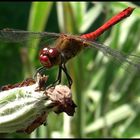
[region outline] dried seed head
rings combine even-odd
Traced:
[[[74,114],[76,105],[75,104],[72,100],[72,95],[71,91],[67,86],[61,85],[57,85],[53,87],[46,89],[46,82],[48,78],[48,76],[43,76],[39,75],[38,74],[36,82],[34,79],[28,79],[20,83],[19,83],[12,85],[8,85],[3,87],[1,92],[0,93],[0,132],[4,133],[19,132],[31,133],[33,131],[38,127],[44,123],[45,123],[48,115],[48,113],[53,111],[58,114],[62,112],[66,112],[67,114],[71,116]]]
[[[56,85],[54,88],[50,88],[45,92],[46,96],[49,96],[50,100],[52,100],[56,107],[54,110],[56,113],[66,112],[68,115],[73,116],[73,113],[74,115],[76,105],[75,104],[72,100],[72,94],[70,89],[68,88],[70,87],[60,85]]]

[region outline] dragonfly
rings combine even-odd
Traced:
[[[42,65],[43,66],[38,69],[37,68],[37,72],[42,73],[44,70],[53,68],[54,66],[58,66],[59,68],[58,75],[56,79],[52,85],[61,83],[62,71],[64,72],[67,78],[69,87],[71,87],[72,83],[72,79],[70,75],[69,76],[68,71],[66,67],[66,63],[71,59],[76,56],[85,48],[94,48],[100,51],[105,55],[109,56],[113,58],[118,62],[123,65],[124,62],[127,70],[128,70],[127,67],[133,68],[130,70],[140,70],[140,57],[136,55],[131,55],[111,48],[103,44],[96,41],[95,40],[96,36],[97,37],[109,28],[118,22],[122,19],[130,15],[130,13],[133,9],[128,8],[120,12],[125,14],[122,17],[118,16],[120,13],[107,22],[102,26],[94,32],[88,33],[80,36],[76,35],[72,35],[63,33],[41,32],[34,32],[21,30],[9,29],[4,29],[0,30],[0,40],[2,41],[15,42],[25,42],[31,39],[40,39],[40,45],[41,49],[39,53],[39,60]],[[129,14],[126,15],[126,11],[128,12],[129,10]]]

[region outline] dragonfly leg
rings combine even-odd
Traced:
[[[63,71],[66,75],[68,81],[69,87],[70,89],[73,82],[72,79],[68,73],[65,63],[61,65],[63,66],[62,67]]]
[[[61,83],[61,79],[62,69],[61,64],[59,67],[59,70],[57,78],[53,83],[48,86],[47,85],[47,89],[51,87],[55,87],[53,86],[57,85]]]
[[[54,82],[55,83],[60,84],[61,82],[62,69],[61,64],[59,67],[59,70],[57,78]]]
[[[42,72],[46,70],[46,67],[42,66],[43,67],[38,68],[33,76],[34,80],[36,78],[37,74],[38,73],[42,75],[44,73]]]
[[[49,88],[56,85],[61,83],[62,71],[62,69],[65,74],[67,78],[69,86],[70,89],[73,81],[72,80],[72,79],[68,73],[67,69],[65,65],[66,64],[62,64],[59,66],[59,70],[57,78],[52,84],[47,87],[48,88]]]
[[[61,68],[65,74],[67,78],[69,86],[70,89],[73,82],[72,79],[68,73],[65,63],[65,57],[63,53],[61,55]]]

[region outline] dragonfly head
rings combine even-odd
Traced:
[[[50,68],[54,66],[54,65],[58,65],[60,63],[61,59],[60,52],[55,48],[50,48],[46,47],[44,48],[40,51],[39,58],[40,61],[42,65],[46,67],[46,68]]]

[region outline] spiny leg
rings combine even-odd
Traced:
[[[61,67],[67,78],[69,86],[70,89],[73,81],[72,80],[72,79],[68,73],[65,63],[65,57],[63,53],[61,55]]]
[[[55,83],[60,84],[61,82],[62,70],[62,66],[60,64],[59,69],[59,70],[57,78],[54,82]]]
[[[36,78],[37,74],[38,73],[42,75],[44,73],[42,72],[46,70],[46,67],[42,66],[43,67],[38,68],[33,76],[34,80]]]
[[[47,85],[47,89],[51,87],[55,87],[53,86],[60,84],[61,82],[62,69],[62,66],[60,64],[59,69],[59,70],[57,78],[53,83],[48,86]]]
[[[70,89],[73,82],[72,79],[68,73],[65,63],[61,65],[63,66],[62,67],[63,71],[66,75],[68,81],[69,87]]]
[[[61,83],[62,71],[62,69],[65,74],[67,78],[69,86],[70,89],[73,81],[72,80],[72,79],[68,73],[67,69],[65,65],[66,64],[62,64],[60,65],[59,66],[59,70],[57,78],[53,83],[48,86],[47,85],[47,89],[51,87],[55,87],[53,86],[57,85]]]
[[[63,54],[61,54],[61,62],[59,66],[59,70],[57,78],[52,84],[47,87],[47,89],[61,83],[62,71],[63,68],[62,67],[63,62],[64,58]]]

